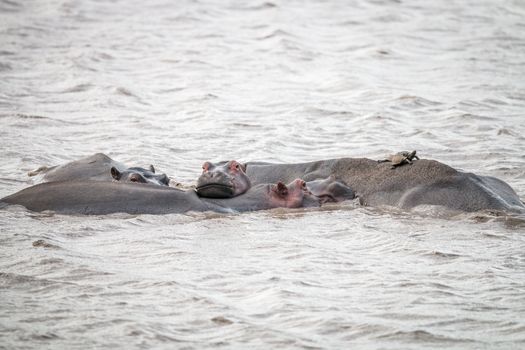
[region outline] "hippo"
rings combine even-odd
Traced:
[[[278,181],[288,182],[296,178],[302,178],[307,182],[327,178],[333,176],[349,186],[357,193],[362,204],[372,206],[388,206],[409,209],[427,205],[438,206],[453,210],[470,212],[482,210],[492,210],[525,213],[525,206],[516,193],[507,183],[494,177],[477,175],[472,173],[462,172],[435,160],[421,159],[409,166],[397,168],[393,173],[389,166],[367,158],[338,158],[304,163],[288,164],[276,164],[256,162],[249,162],[245,165],[247,177],[252,185]],[[213,182],[201,181],[199,185],[217,194],[221,192],[212,188],[221,186],[220,176],[216,175]],[[207,193],[199,193],[202,197]]]
[[[62,165],[49,167],[41,167],[34,171],[28,173],[29,176],[42,175],[42,182],[67,181],[91,180],[98,181],[113,181],[110,170],[113,167],[122,172],[126,170],[128,166],[114,160],[102,153],[96,153],[96,154],[74,161]]]
[[[314,207],[319,207],[321,203],[320,199],[311,193],[308,189],[304,180],[300,179],[295,179],[287,185],[280,181],[275,184],[259,184],[252,187],[245,193],[239,196],[224,199],[212,198],[207,198],[199,197],[205,202],[215,204],[224,208],[229,208],[238,211],[251,211],[262,210],[280,207],[287,208]],[[238,199],[243,199],[239,202],[235,201]]]
[[[356,194],[353,189],[348,186],[343,182],[338,180],[332,175],[327,178],[328,179],[323,179],[306,182],[306,186],[310,193],[319,199],[320,203],[323,204],[329,202],[341,202],[347,200],[351,200],[356,198]]]
[[[246,166],[234,160],[230,160],[230,161],[214,164],[208,161],[204,163],[202,167],[203,171],[197,181],[196,191],[199,196],[210,198],[228,198],[237,196],[246,192],[251,186],[250,180],[246,174]],[[273,182],[277,182],[281,180],[271,181]]]
[[[126,182],[143,183],[147,183],[156,185],[161,186],[169,186],[169,179],[166,174],[156,174],[154,166],[150,164],[149,169],[138,167],[134,167],[128,168],[123,171],[119,171],[115,166],[110,169],[110,174],[115,181]]]
[[[0,207],[8,205],[21,205],[32,211],[40,212],[48,210],[63,214],[101,215],[115,213],[144,214],[158,214],[181,213],[192,211],[211,211],[227,213],[270,209],[279,207],[294,208],[319,206],[319,199],[311,194],[307,189],[304,181],[300,179],[294,179],[288,186],[280,182],[273,184],[259,184],[251,188],[243,195],[225,199],[212,199],[199,197],[195,191],[183,191],[175,188],[137,183],[95,181],[91,180],[48,182],[29,187],[5,198],[0,199]]]
[[[156,174],[153,165],[150,165],[149,170],[139,167],[132,167],[130,168],[122,163],[116,161],[101,152],[96,154],[58,166],[47,167],[43,166],[35,170],[28,173],[29,176],[42,175],[41,182],[70,181],[81,181],[85,180],[102,181],[111,181],[115,180],[120,181],[139,182],[165,186],[169,185],[169,179],[166,174]]]

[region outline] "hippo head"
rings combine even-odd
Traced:
[[[246,192],[251,186],[248,176],[246,174],[246,165],[239,163],[232,159],[231,161],[220,163],[216,165],[210,162],[205,162],[202,167],[203,171],[197,182],[196,191],[199,196],[213,198],[229,198],[237,196]]]
[[[319,206],[319,202],[317,198],[311,194],[307,188],[304,180],[300,179],[296,179],[287,185],[281,182],[270,185],[268,193],[269,193],[269,199],[272,207],[280,207],[293,208],[306,207]]]
[[[161,186],[169,186],[169,179],[166,174],[156,174],[153,165],[150,165],[149,169],[145,169],[140,167],[132,167],[125,170],[121,172],[117,168],[113,167],[111,169],[111,175],[115,181],[125,182],[148,183]]]
[[[318,197],[321,203],[332,202],[341,202],[341,201],[354,199],[356,196],[354,191],[344,183],[340,181],[336,180],[334,176],[330,176],[327,179],[321,180],[310,181],[306,183],[307,188],[314,196]]]

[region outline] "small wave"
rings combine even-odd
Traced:
[[[235,10],[254,11],[271,9],[279,7],[278,6],[278,5],[272,2],[264,2],[260,4],[245,6],[244,8],[241,4],[240,8],[239,6],[237,6],[234,8]]]
[[[42,259],[39,264],[42,265],[55,265],[60,264],[64,262],[64,260],[59,258],[45,258],[47,259]]]
[[[276,29],[270,33],[257,38],[257,40],[264,40],[276,38],[280,38],[293,37],[293,35],[292,35],[286,31],[281,29]]]
[[[31,115],[18,113],[16,114],[9,114],[1,115],[0,117],[12,117],[22,119],[52,119],[47,117],[36,115]]]
[[[499,130],[498,128],[497,134],[498,136],[502,135],[515,136],[519,136],[514,132],[506,128],[500,128]]]
[[[133,97],[138,97],[134,94],[129,90],[123,87],[117,87],[115,90],[116,93],[121,95]]]
[[[0,71],[8,71],[12,69],[12,66],[8,63],[4,63],[0,62]]]
[[[454,338],[441,335],[434,334],[430,332],[423,330],[416,330],[412,331],[398,331],[378,336],[377,338],[383,339],[396,340],[412,341],[421,342],[444,343],[442,342],[451,343],[456,343],[473,342],[473,340],[468,339]]]
[[[64,93],[71,93],[84,92],[89,90],[93,88],[94,86],[91,84],[79,84],[72,87],[66,89],[61,92]]]
[[[211,319],[211,321],[217,324],[222,326],[229,325],[233,324],[233,321],[230,320],[223,316],[216,316]]]
[[[12,273],[0,272],[0,287],[4,286],[9,287],[18,286],[23,288],[27,288],[28,284],[31,287],[41,287],[48,286],[56,284],[65,283],[63,282],[59,282],[50,280],[43,278],[39,278],[31,276]]]
[[[461,255],[453,253],[447,253],[434,250],[435,251],[432,251],[422,254],[424,256],[428,256],[437,258],[450,259],[455,259],[461,257]]]
[[[44,340],[49,340],[60,339],[60,338],[57,334],[53,333],[49,332],[51,333],[32,334],[31,337],[32,339],[41,341]]]
[[[508,104],[506,102],[499,99],[491,98],[490,99],[486,99],[482,100],[484,102],[491,105],[495,105],[499,106],[506,105]]]
[[[457,118],[468,121],[493,121],[494,119],[495,118],[491,117],[480,115],[468,113],[464,113],[464,114],[452,116],[451,119],[457,119]]]
[[[34,241],[32,244],[33,247],[38,247],[55,249],[59,249],[61,248],[57,245],[52,244],[42,239],[41,239]]]
[[[394,102],[406,108],[415,109],[425,107],[441,105],[442,103],[437,101],[433,101],[422,97],[411,95],[404,95],[395,99]]]
[[[23,9],[24,5],[20,2],[13,1],[9,0],[1,0],[0,3],[0,12],[16,12],[19,10]]]

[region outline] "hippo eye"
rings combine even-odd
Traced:
[[[235,167],[238,171],[240,169],[240,165],[238,164],[236,164]]]

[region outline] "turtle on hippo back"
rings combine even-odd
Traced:
[[[386,159],[380,160],[378,160],[378,163],[389,162],[393,163],[392,164],[391,169],[394,169],[405,164],[409,164],[411,165],[414,159],[418,160],[420,159],[416,154],[416,150],[415,150],[411,152],[406,151],[398,152],[398,153],[387,156]]]
[[[209,194],[216,198],[230,198],[246,192],[248,188],[259,184],[283,182],[288,183],[297,178],[301,178],[308,182],[320,179],[326,179],[332,175],[342,183],[350,185],[352,190],[359,194],[360,202],[372,206],[390,206],[405,209],[411,209],[422,205],[440,206],[447,209],[463,211],[496,210],[508,212],[525,212],[525,207],[518,195],[506,182],[490,176],[482,176],[457,170],[436,160],[422,159],[409,166],[398,166],[395,172],[375,160],[364,158],[338,158],[303,163],[277,164],[258,162],[249,162],[245,164],[238,164],[225,162],[217,164],[213,170],[211,166],[204,167],[196,192],[200,196],[205,197]],[[96,154],[89,157],[57,167],[50,168],[45,172],[44,181],[70,181],[91,179],[112,182],[110,170],[113,165],[120,171],[127,170],[126,166],[115,161],[103,154]],[[223,176],[215,170],[222,167],[227,176]]]
[[[370,206],[389,206],[404,209],[411,209],[420,206],[435,206],[457,211],[500,210],[498,211],[525,213],[525,207],[518,195],[508,184],[497,178],[459,171],[447,165],[435,160],[423,159],[413,162],[416,157],[416,151],[400,154],[400,160],[394,158],[397,170],[393,172],[375,160],[364,158],[337,158],[303,163],[279,164],[256,162],[245,163],[245,172],[252,186],[259,184],[279,181],[288,182],[296,178],[301,178],[307,182],[333,177],[342,183],[350,186],[353,192],[359,194],[360,203]],[[206,189],[227,197],[232,196],[232,191],[218,191],[220,183],[206,183],[206,179],[200,178],[201,186],[206,185]],[[413,166],[398,166],[407,163]],[[213,187],[217,185],[217,192]]]

